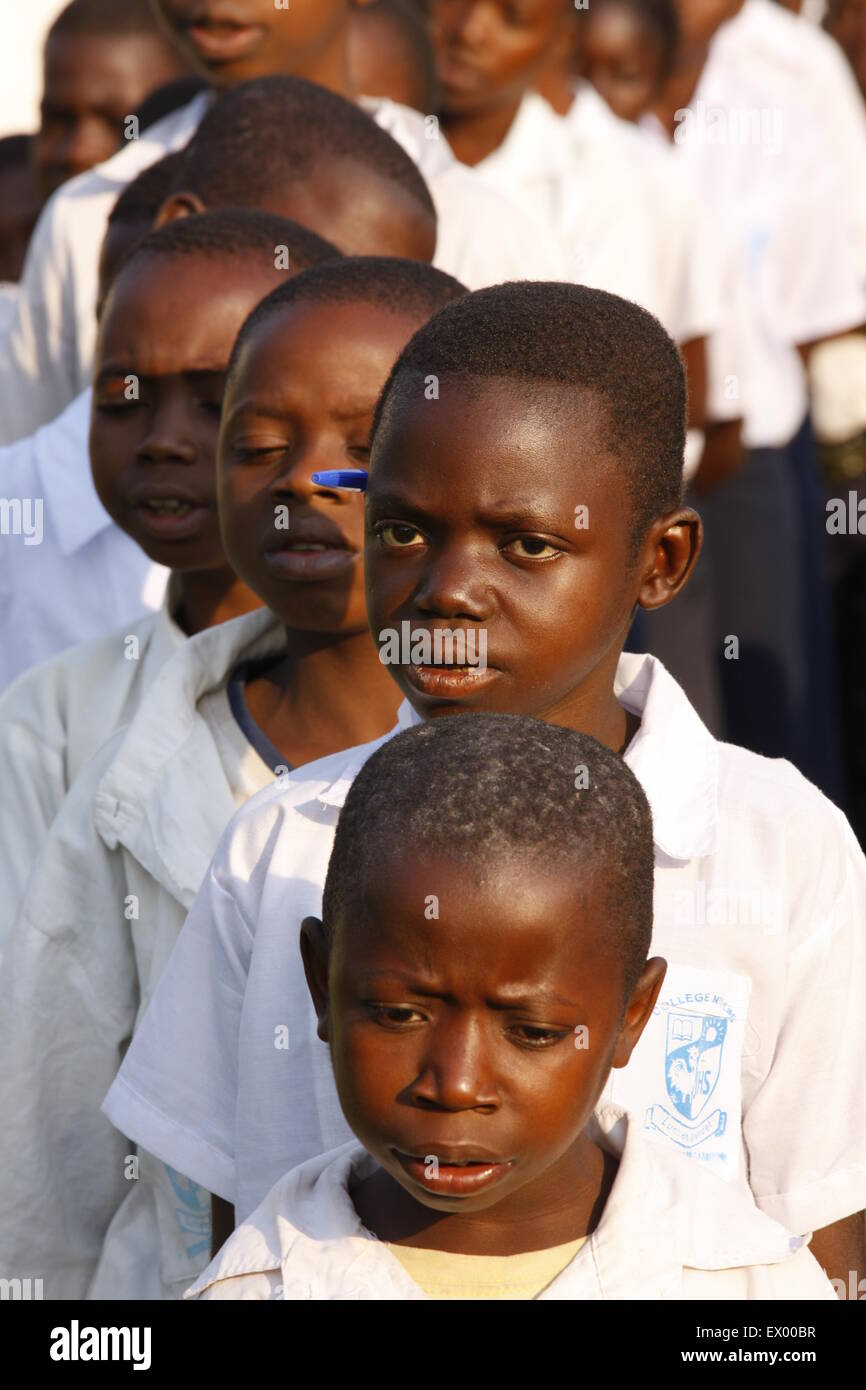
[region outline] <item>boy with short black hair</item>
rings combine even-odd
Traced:
[[[366,553],[369,620],[382,652],[397,637],[391,672],[410,703],[401,716],[413,720],[470,712],[526,713],[591,734],[626,757],[654,807],[656,949],[670,961],[665,986],[628,1068],[615,1073],[608,1098],[625,1106],[650,1141],[690,1157],[737,1187],[749,1186],[762,1210],[798,1234],[815,1231],[814,1252],[832,1275],[863,1267],[863,1175],[866,1168],[866,1103],[849,1037],[861,1028],[866,976],[866,863],[842,814],[792,767],[715,741],[676,684],[654,658],[620,653],[635,607],[658,609],[680,592],[698,555],[701,522],[679,503],[686,395],[681,360],[661,326],[635,305],[580,286],[516,284],[481,291],[441,311],[401,353],[378,405],[367,488]],[[339,805],[375,743],[324,760],[258,797],[229,825],[163,979],[105,1104],[113,1123],[206,1185],[245,1219],[286,1169],[348,1138],[327,1064],[316,1052],[292,926],[320,912],[320,893]],[[413,633],[430,642],[437,633],[486,634],[485,664],[413,653]],[[291,1051],[275,1047],[276,1028],[290,1029]]]
[[[134,717],[84,767],[60,809],[27,885],[0,972],[0,1030],[16,1063],[0,1077],[0,1168],[0,1266],[40,1269],[47,1297],[178,1298],[206,1261],[209,1244],[209,1193],[139,1149],[135,1182],[129,1182],[128,1143],[99,1113],[99,1105],[156,984],[226,823],[240,804],[294,767],[390,730],[400,698],[371,641],[364,610],[362,501],[314,480],[315,470],[366,461],[375,400],[401,347],[433,311],[466,292],[455,280],[418,261],[350,256],[313,267],[279,288],[240,337],[222,399],[217,488],[223,546],[236,575],[270,607],[200,632],[182,644],[144,693]],[[43,1030],[46,1009],[52,1016],[50,1049]]]
[[[131,253],[109,289],[100,324],[90,435],[90,464],[97,497],[116,526],[171,575],[167,601],[159,611],[95,641],[82,643],[24,673],[0,698],[0,778],[6,790],[0,835],[0,947],[1,951],[31,867],[67,791],[86,761],[132,716],[146,688],[185,637],[258,607],[259,600],[235,575],[222,547],[216,501],[216,451],[223,384],[236,333],[258,301],[296,272],[340,255],[333,246],[303,227],[269,213],[236,210],[208,213],[174,222],[147,236]]]
[[[648,956],[652,933],[653,845],[650,809],[638,781],[620,758],[589,736],[517,716],[485,714],[462,720],[437,720],[399,734],[372,754],[353,783],[340,815],[324,888],[322,917],[303,922],[302,950],[320,1038],[328,1044],[341,1108],[359,1142],[313,1159],[283,1178],[186,1295],[207,1299],[333,1300],[742,1299],[835,1298],[806,1243],[758,1211],[752,1199],[641,1139],[640,1128],[609,1106],[594,1114],[611,1068],[624,1067],[658,999],[666,962]],[[620,1159],[606,1134],[616,1123],[627,1135]]]
[[[71,0],[52,23],[45,42],[43,91],[39,129],[34,138],[34,164],[45,199],[65,181],[112,157],[131,136],[125,124],[153,90],[187,71],[187,64],[159,27],[148,0],[76,0]]]

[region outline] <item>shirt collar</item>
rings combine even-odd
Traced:
[[[285,627],[266,609],[259,609],[184,640],[151,683],[95,793],[93,820],[99,834],[111,850],[122,843],[152,876],[185,905],[189,906],[207,871],[215,846],[236,809],[211,733],[197,708],[202,696],[218,689],[240,662],[284,649]]]
[[[88,387],[57,418],[37,431],[33,440],[42,493],[62,554],[68,556],[85,547],[94,537],[114,524],[99,499],[91,475],[88,441],[92,391]]]
[[[660,1299],[681,1297],[683,1268],[717,1270],[780,1263],[806,1243],[759,1210],[749,1189],[726,1183],[685,1157],[650,1143],[620,1107],[601,1107],[590,1123],[594,1139],[620,1156],[619,1168],[597,1229],[572,1261],[540,1295],[540,1300],[585,1299]],[[187,1293],[191,1298],[219,1280],[282,1270],[283,1298],[417,1299],[426,1297],[393,1255],[361,1224],[348,1188],[375,1171],[375,1160],[355,1141],[312,1159],[287,1173]]]
[[[651,806],[655,846],[672,859],[684,861],[715,852],[718,846],[719,745],[704,725],[681,688],[660,662],[652,656],[622,653],[613,689],[622,706],[641,717],[641,726],[624,753],[625,760],[640,781]]]
[[[683,690],[655,657],[622,653],[613,689],[622,706],[641,717],[641,726],[624,754],[626,761],[641,783],[652,808],[655,846],[670,858],[684,861],[714,852],[718,844],[718,745],[689,702]],[[333,781],[315,794],[317,799],[338,809],[343,805],[354,777],[375,749],[402,730],[423,721],[406,700],[399,707],[396,727],[384,738],[351,750]]]

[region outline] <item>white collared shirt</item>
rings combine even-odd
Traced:
[[[186,637],[173,618],[169,592],[159,610],[103,638],[79,644],[22,674],[0,698],[0,786],[4,787],[0,809],[0,955],[27,879],[64,797],[85,763],[117,730],[131,719],[144,693],[160,669]]]
[[[721,27],[713,41],[713,49],[730,60],[734,68],[764,87],[771,78],[785,85],[788,103],[807,108],[826,160],[837,164],[841,178],[846,219],[864,283],[866,278],[866,105],[846,56],[836,40],[821,27],[773,0],[747,0],[737,15]]]
[[[207,91],[154,125],[105,162],[65,183],[51,198],[41,214],[29,246],[13,325],[0,341],[0,444],[22,437],[59,413],[91,380],[95,347],[98,262],[109,214],[118,195],[145,168],[187,143],[205,113],[212,96]],[[512,279],[557,279],[561,273],[559,245],[542,221],[504,195],[488,189],[472,171],[457,163],[444,137],[421,114],[386,99],[362,99],[365,110],[418,163],[436,205],[440,223],[434,264],[474,289]]]
[[[718,238],[702,217],[667,149],[638,128],[617,118],[590,86],[580,83],[569,116],[562,118],[537,94],[526,95],[501,145],[474,168],[490,186],[509,193],[556,230],[564,251],[566,278],[632,299],[656,315],[680,343],[715,331],[724,317]]]
[[[834,1289],[804,1242],[759,1211],[747,1192],[729,1190],[706,1173],[646,1143],[637,1127],[609,1111],[600,1117],[606,1125],[618,1120],[625,1134],[618,1171],[597,1227],[566,1268],[537,1296],[539,1300],[744,1300],[835,1299]],[[356,1141],[295,1168],[279,1180],[246,1223],[241,1224],[185,1296],[207,1300],[423,1300],[427,1297],[384,1243],[361,1224],[348,1188],[373,1174],[378,1164]]]
[[[91,393],[88,389],[75,399],[60,416],[28,438],[0,449],[0,496],[10,507],[0,511],[0,525],[20,533],[0,536],[0,693],[21,673],[80,642],[100,637],[157,610],[163,601],[169,571],[154,563],[109,517],[97,495],[91,476],[88,449]]]
[[[849,193],[831,153],[839,138],[822,137],[806,99],[809,83],[787,81],[768,65],[748,65],[731,43],[721,41],[727,26],[715,38],[693,98],[676,128],[673,150],[691,190],[718,226],[736,240],[737,276],[743,290],[712,349],[709,362],[710,383],[731,381],[744,418],[743,441],[750,448],[783,447],[796,435],[808,408],[807,378],[796,347],[855,328],[866,320],[866,288],[849,227]],[[782,10],[767,0],[753,0],[766,9]]]
[[[129,724],[115,733],[81,769],[55,818],[20,901],[0,968],[0,1055],[16,1060],[0,1070],[0,1269],[43,1278],[45,1298],[179,1298],[209,1256],[210,1193],[140,1148],[132,1181],[129,1143],[99,1111],[141,1013],[145,1010],[240,794],[250,796],[278,773],[258,756],[239,760],[237,744],[224,738],[228,680],[241,663],[284,651],[285,628],[263,608],[185,640],[150,681]]]
[[[798,1233],[820,1228],[862,1207],[866,1180],[866,1102],[856,1045],[866,998],[866,862],[843,815],[792,766],[714,740],[674,680],[655,658],[623,654],[618,669],[616,695],[642,722],[625,755],[652,806],[656,852],[654,953],[667,957],[669,968],[659,1003],[627,1070],[614,1072],[607,1099],[630,1109],[651,1141],[685,1154],[737,1187],[748,1181],[760,1207]],[[297,944],[301,919],[318,914],[337,818],[353,777],[381,740],[303,767],[251,801],[227,827],[165,973],[106,1100],[104,1110],[120,1130],[234,1205],[243,1222],[285,1170],[351,1137],[337,1101],[327,1047],[319,1041]],[[405,705],[403,719],[418,719]]]

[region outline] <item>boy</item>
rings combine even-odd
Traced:
[[[315,470],[365,460],[376,398],[399,351],[433,311],[465,292],[454,280],[417,261],[357,256],[318,265],[271,293],[246,322],[234,350],[224,396],[218,459],[218,501],[225,552],[239,577],[269,608],[201,632],[181,646],[144,694],[134,718],[82,770],[60,810],[29,880],[0,972],[0,1034],[16,1060],[1,1079],[0,1266],[33,1266],[44,1274],[46,1297],[177,1298],[207,1260],[209,1194],[140,1150],[130,1168],[128,1143],[100,1116],[99,1106],[172,947],[220,836],[237,806],[295,766],[392,728],[400,695],[380,663],[365,621],[361,553],[364,527],[361,500],[312,481]],[[50,1050],[41,1032],[48,1011],[53,1021]]]
[[[735,1186],[750,1185],[760,1208],[799,1235],[815,1230],[814,1250],[832,1275],[863,1267],[861,1212],[866,1171],[866,1116],[855,1047],[866,979],[866,865],[843,816],[792,768],[714,741],[664,668],[652,658],[620,654],[636,606],[657,610],[682,589],[699,551],[700,521],[680,503],[686,389],[680,357],[659,324],[637,306],[583,286],[523,284],[483,290],[440,312],[401,354],[377,408],[367,495],[366,554],[369,624],[383,651],[400,641],[390,669],[418,718],[488,711],[528,714],[586,732],[625,755],[653,806],[656,850],[655,948],[670,961],[665,988],[631,1063],[608,1087],[654,1142],[687,1154]],[[373,745],[348,751],[296,774],[249,805],[228,828],[163,979],[105,1104],[115,1125],[208,1187],[246,1219],[284,1171],[346,1138],[326,1059],[320,1058],[292,934],[306,915],[317,915],[337,811]],[[486,666],[442,669],[402,638],[415,630],[486,634]],[[425,399],[424,379],[437,381],[438,398]]]
[[[167,603],[156,613],[94,642],[85,643],[25,673],[0,699],[0,778],[5,789],[0,827],[0,944],[2,948],[30,868],[64,796],[84,763],[134,712],[144,690],[183,638],[259,606],[258,598],[234,575],[222,547],[216,503],[216,448],[223,380],[237,331],[254,306],[289,275],[339,254],[330,244],[295,223],[261,212],[223,210],[176,221],[147,236],[131,253],[110,289],[100,322],[90,435],[90,461],[97,495],[114,523],[171,576]]]
[[[64,182],[109,158],[131,137],[126,124],[150,92],[186,72],[186,63],[158,27],[148,0],[125,0],[119,7],[114,0],[73,0],[61,12],[49,30],[45,44],[43,90],[39,129],[34,138],[34,164],[45,200]]]
[[[111,216],[101,259],[100,302],[127,246],[153,223],[213,208],[254,206],[305,224],[346,252],[371,254],[378,250],[430,260],[437,242],[436,212],[423,177],[402,148],[353,105],[314,85],[289,78],[272,78],[232,91],[212,106],[185,154],[170,156],[148,169],[121,196]],[[159,604],[163,589],[145,606],[123,577],[131,569],[139,586],[145,557],[110,521],[92,489],[86,443],[90,411],[89,388],[56,421],[6,454],[6,477],[12,458],[21,497],[31,497],[34,452],[39,460],[49,519],[57,518],[58,538],[48,533],[37,549],[16,537],[0,556],[9,571],[2,617],[17,631],[15,643],[0,643],[0,678],[4,685],[28,667],[77,641],[110,632],[121,622]],[[307,132],[307,141],[273,140],[273,130],[282,122]],[[53,567],[60,547],[65,602],[57,603]],[[117,609],[107,608],[106,589],[116,598]],[[65,502],[71,491],[79,500],[74,510]],[[81,535],[89,541],[99,531],[95,546],[82,547]],[[94,519],[84,524],[81,508],[88,507]],[[119,550],[125,569],[110,563]]]
[[[352,11],[349,41],[349,66],[355,88],[370,97],[384,97],[425,114],[433,113],[438,107],[438,93],[434,56],[425,20],[409,0],[376,0],[373,4],[360,6]]]
[[[678,44],[679,30],[674,0],[603,0],[580,18],[579,65],[582,74],[596,89],[613,112],[621,119],[634,122],[651,108],[672,68]]]
[[[290,7],[276,9],[272,0],[232,0],[232,22],[227,22],[223,0],[156,0],[158,11],[178,47],[219,92],[263,75],[284,74],[305,78],[363,106],[373,120],[391,134],[415,160],[433,192],[442,225],[437,264],[472,286],[518,276],[556,276],[561,270],[560,251],[544,225],[504,195],[492,191],[457,163],[432,119],[386,100],[365,100],[355,90],[349,68],[350,0],[294,0]],[[204,92],[183,109],[150,128],[112,159],[53,196],[37,225],[22,282],[21,300],[8,342],[0,346],[0,441],[17,438],[53,416],[87,383],[92,363],[96,261],[110,204],[127,181],[153,160],[188,143],[212,98]],[[303,142],[305,127],[277,121],[267,141]]]
[[[642,1140],[639,1127],[607,1107],[593,1114],[611,1068],[624,1067],[658,999],[666,962],[647,958],[652,932],[653,848],[650,808],[635,776],[618,757],[588,736],[514,715],[433,721],[389,740],[361,768],[340,814],[324,890],[322,917],[304,921],[301,946],[321,1039],[327,1041],[344,1118],[360,1142],[311,1160],[283,1178],[187,1293],[205,1299],[833,1299],[833,1290],[803,1241],[759,1212],[751,1199]],[[627,1134],[620,1162],[606,1132],[618,1121]],[[587,772],[583,789],[575,788],[574,767]]]

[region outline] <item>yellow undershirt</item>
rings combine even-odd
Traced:
[[[412,1278],[432,1300],[534,1300],[572,1260],[586,1240],[585,1236],[568,1243],[547,1249],[503,1257],[466,1255],[388,1244],[388,1248]]]

